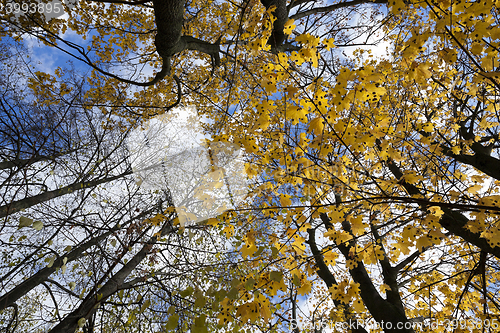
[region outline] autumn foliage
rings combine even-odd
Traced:
[[[92,331],[205,332],[305,332],[324,327],[341,332],[446,332],[496,332],[500,326],[500,131],[500,1],[309,1],[305,0],[217,1],[81,1],[75,6],[66,6],[67,15],[49,20],[42,15],[0,14],[3,26],[2,89],[2,174],[0,213],[2,219],[0,324],[8,330],[40,331],[43,325],[52,332]],[[250,191],[232,208],[201,223],[182,225],[167,188],[152,194],[136,183],[123,146],[131,132],[155,117],[186,106],[195,106],[210,142],[241,146],[245,160],[244,169]],[[7,65],[14,49],[33,39],[71,58],[74,66],[62,65],[51,73]],[[44,139],[33,143],[35,114],[48,118],[65,110],[58,122],[43,122]],[[14,88],[14,77],[28,98],[25,102]],[[68,196],[79,200],[62,205],[55,201]],[[33,295],[46,297],[46,302],[29,302]],[[12,129],[14,122],[24,130],[22,136]],[[65,268],[78,260],[80,268]],[[116,200],[105,207],[102,200]]]

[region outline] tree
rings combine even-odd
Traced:
[[[497,7],[474,3],[450,4],[425,3],[401,4],[408,15],[404,15],[398,5],[391,5],[387,28],[396,32],[390,36],[395,46],[390,60],[375,61],[358,50],[358,60],[352,64],[336,67],[321,53],[323,61],[304,58],[323,67],[303,89],[294,84],[308,74],[291,71],[288,63],[278,58],[273,66],[267,66],[272,96],[252,110],[252,105],[241,116],[243,125],[257,133],[259,143],[253,151],[254,175],[259,176],[266,199],[262,206],[272,223],[280,225],[262,237],[276,239],[275,248],[283,249],[284,268],[289,270],[299,294],[307,293],[318,279],[316,290],[321,291],[326,285],[334,301],[317,300],[318,306],[311,314],[312,323],[328,318],[332,327],[335,322],[370,318],[385,324],[384,331],[415,331],[411,323],[420,320],[461,320],[468,329],[471,319],[498,324],[498,304],[497,298],[499,245],[498,240],[498,175],[494,169],[498,162],[497,69],[493,60],[497,55]],[[302,34],[305,48],[311,50],[320,44],[318,37]],[[248,140],[236,128],[242,124],[236,124],[229,131],[236,140]],[[296,319],[297,300],[291,297],[292,318]]]
[[[22,67],[26,52],[7,56],[9,63],[2,67],[1,129],[2,149],[1,187],[2,201],[0,206],[2,251],[0,308],[2,329],[11,332],[22,330],[66,332],[81,328],[87,331],[99,328],[115,331],[124,331],[130,328],[157,330],[168,321],[169,326],[188,325],[200,315],[187,307],[192,301],[198,309],[204,307],[200,297],[207,271],[222,272],[221,279],[227,279],[223,274],[225,246],[214,241],[215,235],[202,224],[180,225],[169,188],[159,188],[154,191],[142,188],[131,164],[127,141],[135,126],[114,120],[111,114],[103,114],[87,105],[85,79],[75,70],[66,69],[67,80],[58,83],[42,73],[19,72],[18,68],[30,68],[27,63]],[[188,299],[193,290],[199,301]],[[169,318],[175,309],[177,321]],[[183,297],[176,294],[190,289]],[[187,233],[179,234],[179,229],[185,229]],[[214,258],[215,253],[219,253],[218,262]],[[211,279],[216,279],[218,274],[211,274]],[[142,318],[139,325],[136,318]]]
[[[455,3],[451,1],[427,2],[348,1],[329,4],[313,1],[275,1],[218,3],[170,1],[134,2],[92,1],[79,3],[66,19],[42,21],[43,15],[24,15],[20,20],[8,15],[3,18],[12,28],[6,33],[18,37],[30,35],[66,53],[93,69],[85,104],[95,106],[110,117],[135,124],[137,117],[147,119],[183,102],[196,104],[200,113],[213,119],[206,127],[215,142],[229,142],[243,146],[248,154],[247,174],[255,178],[254,197],[232,213],[223,215],[215,228],[228,236],[240,253],[229,255],[232,265],[217,282],[186,293],[185,299],[212,306],[193,322],[192,331],[202,326],[277,331],[290,324],[297,332],[296,321],[302,319],[313,325],[370,319],[386,323],[382,330],[415,332],[414,322],[444,320],[496,320],[499,313],[497,294],[499,246],[498,219],[498,110],[498,5],[497,1]],[[342,56],[342,47],[373,44],[383,39],[389,43],[389,58],[376,60],[365,50],[356,50],[352,57]],[[60,33],[71,28],[92,41],[86,48],[64,39]],[[177,328],[173,309],[162,318],[169,328]],[[306,314],[301,296],[316,304],[314,310]],[[146,79],[141,71],[147,64],[156,70]],[[78,318],[69,316],[60,322],[72,321],[73,328]],[[365,332],[369,326],[354,326],[355,331]],[[231,280],[230,288],[224,292],[223,281]],[[200,51],[196,62],[188,51]]]

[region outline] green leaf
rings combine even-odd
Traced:
[[[206,317],[205,315],[201,315],[201,316],[195,319],[194,321],[194,325],[191,326],[191,332],[194,333],[206,333],[208,332],[206,324]]]
[[[43,227],[43,223],[40,221],[35,221],[33,224],[33,228],[38,231],[42,229]]]
[[[86,321],[86,319],[85,318],[81,318],[77,321],[79,322],[77,323],[79,328],[81,328],[85,325]]]
[[[177,314],[172,314],[169,318],[166,324],[165,329],[168,331],[174,330],[178,325],[179,317]]]
[[[233,300],[237,299],[239,295],[238,290],[238,289],[234,287],[228,292],[227,296],[228,298]]]
[[[32,225],[33,223],[33,219],[27,218],[28,217],[21,216],[19,222],[19,228],[28,227]]]
[[[150,305],[151,303],[149,299],[147,299],[143,304],[140,309],[140,312],[138,313],[141,313],[145,311]]]
[[[270,278],[272,281],[279,282],[282,280],[283,274],[281,272],[277,271],[271,271],[270,274]]]
[[[197,307],[203,307],[206,303],[206,299],[204,296],[202,291],[201,290],[197,290],[194,294],[195,300],[194,306]]]
[[[193,287],[189,287],[179,293],[181,297],[186,297],[192,294],[194,290]]]
[[[56,257],[51,257],[48,262],[48,263],[47,267],[49,268],[53,266],[55,258]]]
[[[249,277],[245,283],[245,287],[247,290],[251,290],[253,287],[255,283],[255,280],[251,277]]]
[[[295,273],[293,276],[293,284],[298,287],[302,286],[301,285],[300,279]]]

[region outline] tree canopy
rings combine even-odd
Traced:
[[[0,97],[1,210],[0,324],[6,331],[221,332],[373,332],[496,332],[500,324],[500,131],[499,109],[500,88],[500,1],[423,1],[193,0],[85,0],[61,3],[65,14],[54,17],[48,11],[56,1],[37,0],[35,8],[7,0],[2,2]],[[160,153],[163,176],[170,185],[151,188],[143,184],[161,184],[149,172],[138,174],[130,143],[138,129],[147,131],[163,121],[175,123],[175,117],[194,106],[204,134],[202,148],[176,155]],[[28,47],[38,42],[44,52],[62,55],[67,62],[43,71]],[[180,216],[198,206],[216,213],[208,216],[195,209],[190,223]],[[155,132],[149,132],[139,153],[150,153]],[[237,201],[232,187],[239,178],[247,179]],[[181,130],[175,144],[186,152],[189,141]],[[241,148],[244,165],[227,162],[237,157],[235,146]],[[194,166],[205,168],[201,173],[184,173]],[[222,192],[229,198],[223,202],[212,199]],[[173,129],[167,126],[161,130],[171,136]],[[197,121],[186,116],[188,127]],[[192,152],[205,156],[198,161]]]

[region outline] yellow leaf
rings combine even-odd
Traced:
[[[152,225],[157,226],[158,226],[164,221],[166,217],[162,214],[158,214],[153,217],[154,218],[149,219],[149,221]]]
[[[480,205],[489,206],[500,207],[500,195],[494,195],[490,196],[487,196],[480,199],[479,202]]]
[[[467,191],[468,193],[475,194],[480,190],[482,189],[482,185],[478,184],[476,185],[474,185],[468,188]]]
[[[292,205],[292,203],[290,195],[285,194],[281,194],[280,197],[280,203],[282,207],[288,207]]]
[[[340,256],[335,252],[330,250],[323,254],[324,260],[327,265],[335,265],[336,259]]]
[[[425,248],[433,245],[433,244],[430,239],[426,236],[421,236],[421,237],[417,239],[416,246],[416,248],[420,251],[421,251]]]
[[[288,107],[286,111],[286,117],[291,120],[292,120],[292,124],[295,125],[299,123],[299,121],[305,123],[307,122],[307,114],[306,110],[298,106],[292,106],[288,106]]]
[[[317,68],[318,64],[318,57],[316,49],[306,48],[307,49],[302,49],[299,51],[299,55],[303,58],[303,60],[311,62],[313,67]]]
[[[268,322],[270,319],[272,315],[272,313],[270,307],[269,301],[266,299],[265,301],[261,302],[260,312],[262,319],[266,322]]]
[[[380,287],[381,292],[385,293],[386,291],[390,291],[392,290],[389,285],[386,284],[382,284]]]
[[[430,133],[434,131],[434,124],[430,122],[428,122],[422,125],[422,130],[426,132]]]
[[[377,101],[380,97],[386,93],[386,88],[385,88],[381,86],[377,83],[369,83],[364,86],[364,87],[361,92],[360,100],[363,101]]]
[[[298,92],[299,89],[297,87],[293,86],[290,86],[290,85],[285,88],[285,92],[287,93],[289,97],[293,97],[294,94]]]
[[[206,220],[206,224],[212,226],[217,226],[219,224],[219,220],[216,218],[208,218],[210,219]]]
[[[293,249],[299,254],[300,254],[304,253],[306,248],[305,243],[305,239],[301,237],[296,235],[295,238],[294,242],[292,244]]]
[[[399,241],[394,244],[394,249],[397,250],[398,250],[405,255],[408,255],[410,252],[409,245],[408,243],[403,241]]]
[[[480,73],[484,76],[490,78],[500,79],[500,71],[494,71],[496,72]]]
[[[86,319],[84,318],[80,318],[77,323],[78,327],[81,328],[85,325],[86,321]]]
[[[264,77],[261,81],[261,83],[264,88],[268,93],[272,94],[276,92],[277,91],[276,86],[276,79],[275,74],[268,74],[268,75]]]
[[[241,250],[240,250],[244,258],[247,258],[252,255],[257,251],[257,247],[253,244],[247,244],[243,246],[242,246]]]
[[[255,123],[253,129],[259,129],[266,130],[270,124],[270,121],[271,119],[267,113],[263,113],[265,114],[261,114]]]
[[[405,6],[405,5],[404,1],[391,1],[393,2],[389,2],[389,5],[391,13],[398,15],[401,10],[404,10]]]
[[[359,299],[354,301],[352,307],[353,305],[354,310],[358,313],[364,312],[365,310],[365,308],[363,302]]]
[[[408,171],[410,172],[405,172],[403,179],[404,181],[410,184],[414,184],[416,183],[423,178],[422,176],[418,175],[413,171]]]
[[[284,28],[284,33],[287,35],[291,35],[291,34],[296,26],[297,25],[293,24],[294,22],[294,20],[292,19],[290,19],[285,23]]]
[[[330,49],[335,47],[334,43],[334,39],[332,38],[328,39],[325,39],[323,42],[323,43],[326,47],[327,51],[331,50]]]
[[[249,320],[253,322],[257,319],[260,313],[258,306],[259,305],[254,302],[250,302],[252,303],[246,303],[239,306],[236,315],[242,318],[243,321],[245,322]]]
[[[462,149],[458,146],[453,146],[451,150],[453,154],[457,155],[460,154],[461,150]]]
[[[306,34],[302,34],[296,37],[296,41],[301,43],[310,47],[315,47],[319,45],[320,40],[319,38],[307,33]]]
[[[306,279],[302,281],[301,286],[297,289],[297,293],[301,295],[305,295],[309,293],[311,291],[312,285],[310,281]]]
[[[431,77],[432,77],[432,73],[428,68],[430,67],[426,64],[419,64],[416,70],[418,76],[423,77],[427,79]]]
[[[232,237],[234,233],[234,227],[233,225],[229,225],[225,227],[224,230],[223,230],[227,238],[228,237]]]
[[[437,230],[433,230],[429,232],[429,236],[432,243],[435,244],[440,244],[442,239],[446,237],[441,231]]]
[[[350,221],[351,227],[354,234],[360,236],[358,235],[362,235],[364,233],[365,227],[363,223],[363,216],[361,215],[359,215],[355,218],[351,218]]]
[[[440,207],[438,206],[433,206],[429,207],[430,214],[437,216],[437,217],[441,217],[444,213]]]
[[[478,55],[482,53],[484,48],[483,47],[480,43],[473,43],[470,49],[471,53]]]
[[[317,135],[321,134],[324,128],[324,121],[322,117],[320,116],[319,116],[310,121],[308,129],[308,132],[312,132]]]

